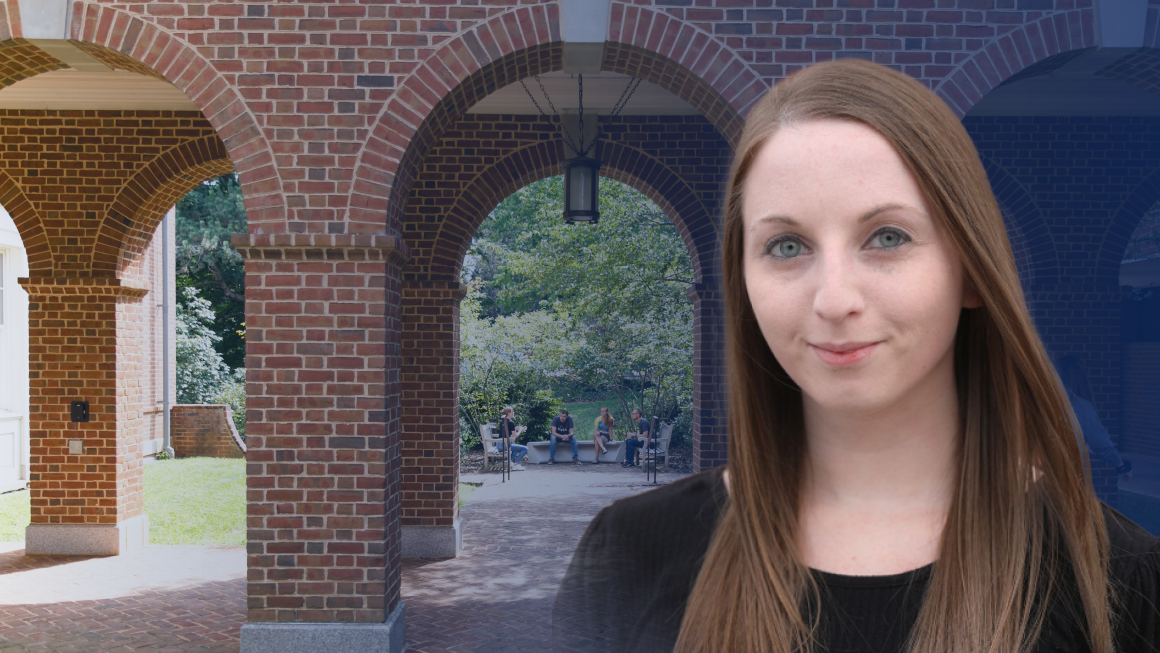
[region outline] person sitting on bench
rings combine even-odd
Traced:
[[[512,466],[512,471],[525,471],[524,467],[518,463],[527,455],[528,450],[527,446],[516,444],[515,439],[526,430],[525,426],[516,426],[514,419],[514,407],[506,406],[501,411],[501,418],[499,426],[501,441],[498,446],[498,451],[502,454],[505,450],[505,445],[510,445]]]
[[[553,418],[551,425],[552,432],[550,439],[548,464],[556,464],[554,459],[557,442],[569,442],[571,446],[573,464],[580,464],[577,441],[574,435],[574,423],[567,410],[562,408],[558,416]]]
[[[611,441],[611,431],[615,423],[607,407],[600,408],[600,414],[595,420],[593,437],[594,449],[594,459],[592,464],[599,464],[599,456],[603,453],[607,452],[606,444]]]
[[[635,465],[635,453],[637,448],[644,449],[650,436],[651,425],[649,420],[643,419],[640,408],[634,408],[631,414],[633,422],[638,424],[639,432],[637,435],[626,438],[626,452],[625,461],[620,464],[625,467],[631,466]]]

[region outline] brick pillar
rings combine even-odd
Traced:
[[[711,283],[700,282],[689,287],[688,294],[694,305],[694,348],[695,354],[693,378],[693,466],[695,471],[702,471],[725,464],[727,460],[727,436],[728,414],[727,373],[725,363],[724,296],[720,289]]]
[[[403,356],[402,491],[402,531],[403,557],[456,557],[461,549],[461,523],[458,516],[459,434],[459,309],[466,290],[459,282],[408,281],[403,284],[402,339]]]
[[[141,385],[141,375],[149,373],[140,351],[132,352],[142,319],[144,289],[126,287],[117,279],[38,277],[20,280],[29,295],[30,459],[31,522],[26,531],[26,554],[81,554],[114,555],[148,543],[148,520],[143,511],[140,444],[143,437],[141,398],[131,389]],[[89,402],[89,422],[76,423],[70,421],[70,402]],[[79,441],[83,453],[70,453],[69,441]]]
[[[1051,357],[1072,354],[1081,359],[1093,390],[1094,402],[1102,424],[1119,450],[1122,433],[1121,406],[1122,359],[1120,329],[1122,301],[1126,293],[1118,286],[1083,284],[1032,284],[1027,299],[1035,326]],[[1092,479],[1097,496],[1113,508],[1117,506],[1118,480],[1113,467],[1104,461],[1091,457]]]
[[[248,619],[241,632],[242,652],[316,643],[315,650],[379,650],[400,651],[405,640],[405,613],[400,598],[399,496],[399,270],[406,257],[396,239],[377,235],[236,235],[233,242],[246,260],[247,373]]]

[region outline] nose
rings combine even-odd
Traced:
[[[860,287],[861,275],[856,263],[850,255],[843,253],[834,254],[832,248],[829,253],[820,255],[816,270],[817,280],[813,309],[818,315],[827,321],[838,322],[851,313],[860,312],[863,308],[863,295]]]

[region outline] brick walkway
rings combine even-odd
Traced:
[[[0,652],[46,651],[76,653],[137,651],[198,653],[237,651],[240,628],[245,619],[245,551],[243,546],[184,546],[152,545],[125,555],[108,557],[66,556],[24,556],[23,544],[0,544]]]
[[[403,600],[407,603],[408,653],[485,651],[533,653],[547,650],[548,620],[556,590],[583,530],[599,509],[616,499],[647,490],[642,472],[613,465],[591,466],[531,466],[502,484],[497,473],[462,477],[466,481],[485,482],[472,496],[462,512],[464,549],[460,558],[439,561],[404,559]],[[245,620],[245,552],[242,546],[178,546],[152,545],[126,555],[110,557],[61,557],[25,556],[21,543],[0,544],[0,653],[33,652],[91,653],[139,651],[197,653],[237,652],[240,629]],[[676,474],[661,474],[661,483],[681,477]]]
[[[461,513],[463,521],[463,552],[459,558],[440,561],[405,559],[403,571],[403,598],[407,606],[407,653],[480,652],[534,653],[548,650],[549,620],[554,597],[575,548],[588,523],[602,507],[620,498],[651,489],[642,485],[645,479],[639,468],[629,471],[614,464],[595,466],[529,465],[526,472],[513,472],[510,482],[500,484],[496,474],[461,477],[465,481],[485,480],[485,485],[473,493]],[[676,474],[660,474],[661,483],[681,477]]]

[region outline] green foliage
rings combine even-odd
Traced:
[[[552,312],[515,313],[493,319],[481,315],[482,283],[469,283],[469,293],[461,305],[460,333],[461,337],[460,400],[461,436],[465,447],[474,447],[480,443],[479,427],[491,420],[498,420],[500,409],[511,404],[517,412],[517,421],[527,426],[522,442],[546,439],[552,416],[560,404],[550,390],[552,377],[561,373],[565,361],[573,346],[564,321]]]
[[[209,403],[220,404],[227,404],[231,407],[233,423],[240,437],[245,441],[246,413],[245,369],[241,368],[234,371],[227,380],[223,381],[217,392],[209,398]]]
[[[221,338],[212,329],[214,317],[210,302],[198,296],[197,288],[184,288],[180,294],[176,314],[176,353],[177,401],[181,404],[196,404],[211,403],[223,384],[230,380],[230,371],[214,346]]]
[[[231,233],[246,233],[246,216],[240,187],[236,175],[232,173],[205,182],[181,199],[176,206],[176,250],[177,284],[179,294],[186,288],[194,288],[211,303],[213,314],[211,329],[220,338],[214,345],[226,364],[233,368],[244,367],[244,267],[241,257],[229,242]]]
[[[557,388],[568,387],[571,394],[607,396],[621,435],[627,431],[632,407],[641,407],[646,417],[657,416],[674,424],[673,441],[677,445],[691,436],[693,310],[686,291],[695,279],[687,247],[672,222],[644,194],[611,179],[600,179],[600,222],[596,225],[566,225],[562,219],[562,176],[531,184],[504,200],[481,226],[465,261],[463,279],[476,285],[478,314],[497,323],[511,315],[526,320],[538,314],[549,316],[567,336],[569,346],[559,350],[565,356],[551,376]],[[463,315],[471,313],[465,301]]]

